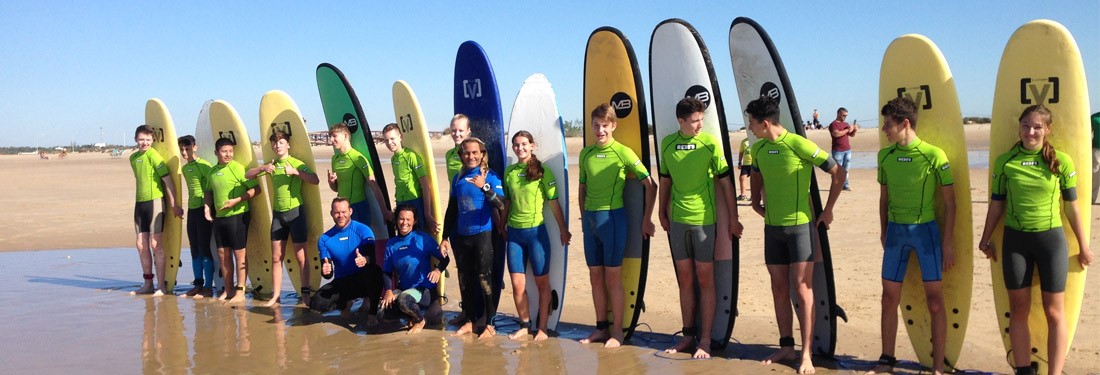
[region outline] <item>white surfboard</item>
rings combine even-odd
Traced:
[[[558,197],[557,201],[547,202],[543,212],[545,225],[550,242],[549,273],[551,293],[550,309],[547,324],[548,330],[555,330],[564,306],[565,282],[568,247],[561,244],[560,237],[561,232],[550,206],[558,203],[568,224],[569,188],[563,124],[559,115],[554,90],[544,74],[536,73],[527,78],[524,82],[515,101],[506,133],[506,141],[510,146],[512,138],[518,130],[525,130],[531,133],[537,145],[534,154],[554,175],[556,180]],[[533,324],[541,319],[538,315],[540,300],[531,267],[526,267],[527,277],[526,289]],[[509,165],[516,163],[517,159],[513,153],[509,153]]]
[[[214,100],[207,100],[203,105],[199,113],[194,134],[198,148],[197,156],[216,166],[218,162],[215,154],[214,145],[216,139],[212,136],[210,121],[210,107]],[[211,255],[215,271],[212,285],[215,291],[224,286],[223,278],[220,274],[220,258],[217,253],[217,246],[213,235],[211,235],[210,242]]]

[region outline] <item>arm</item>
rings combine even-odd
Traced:
[[[945,212],[944,229],[942,238],[943,268],[946,271],[953,267],[955,261],[954,254],[954,231],[956,219],[956,209],[955,194],[953,185],[947,185],[940,188],[944,200]]]
[[[752,209],[762,217],[764,217],[767,209],[761,204],[764,196],[763,189],[763,178],[759,171],[753,170],[750,175],[750,202]]]
[[[657,187],[651,175],[647,177],[641,180],[642,183],[645,188],[645,204],[643,213],[644,217],[642,228],[643,235],[647,238],[653,237],[655,233],[655,227],[652,220],[652,215],[657,193]]]
[[[843,167],[834,162],[832,168],[829,169],[828,173],[832,175],[832,181],[828,197],[827,202],[820,216],[817,220],[817,223],[825,225],[827,230],[833,219],[833,208],[840,195],[847,172]]]
[[[658,217],[663,230],[668,231],[670,227],[669,204],[673,182],[670,177],[660,176],[659,181],[660,184],[658,194],[659,199],[658,204]]]
[[[740,238],[743,232],[743,226],[740,222],[736,202],[734,195],[734,188],[729,176],[724,177],[717,177],[718,181],[716,194],[721,194],[725,197],[726,205],[727,205],[726,209],[729,214],[729,231],[732,237]]]
[[[450,246],[449,239],[454,231],[457,224],[457,200],[454,194],[455,193],[452,189],[444,219],[442,241],[440,244],[441,251],[445,256],[450,253]]]
[[[560,239],[562,245],[569,245],[571,240],[571,234],[568,227],[565,222],[564,215],[561,206],[555,198],[554,200],[549,201],[551,209],[559,228]]]
[[[834,127],[830,124],[829,129],[832,138],[839,138],[844,136],[848,134],[848,130],[846,129],[838,129]]]
[[[266,173],[270,173],[273,168],[272,164],[263,164],[247,170],[245,174],[245,178],[250,179],[254,179]]]
[[[239,197],[233,198],[228,199],[223,206],[219,209],[228,209],[236,206],[242,202],[244,202],[256,196],[260,192],[260,188],[258,185],[247,190]]]
[[[879,207],[878,211],[880,224],[880,243],[883,248],[885,248],[885,240],[887,231],[888,217],[889,195],[887,186],[884,184],[880,184],[880,192]]]
[[[329,185],[331,191],[336,192],[338,192],[338,186],[337,175],[330,170],[329,169],[327,173],[328,179],[328,187]]]
[[[382,193],[379,185],[376,180],[373,176],[367,176],[367,184],[370,188],[374,195],[375,199],[380,208],[385,206],[384,203],[386,199]],[[387,210],[381,209],[384,221],[389,222],[393,222],[393,213]],[[424,207],[427,209],[428,205]],[[332,189],[335,191],[335,188]]]
[[[182,218],[184,211],[177,200],[176,189],[170,174],[167,174],[161,178],[165,187],[165,194],[168,200],[168,203],[172,210],[172,213],[177,217]]]
[[[997,256],[992,246],[991,239],[992,233],[994,229],[1003,215],[1005,206],[1005,200],[994,200],[990,199],[983,232],[979,244],[979,249],[985,254],[987,259],[997,260]]]
[[[434,191],[426,175],[419,178],[419,184],[421,188],[421,199],[423,200],[424,212],[424,217],[427,222],[425,224],[430,234],[437,234],[439,231],[439,226],[436,219],[432,213],[433,201],[432,194],[430,193]]]
[[[1064,206],[1069,224],[1073,231],[1078,242],[1080,250],[1078,260],[1082,268],[1086,267],[1091,264],[1093,255],[1089,246],[1089,241],[1085,236],[1083,231],[1081,215],[1077,205],[1077,200],[1065,200]]]
[[[319,180],[317,174],[311,171],[307,168],[304,172],[298,169],[291,166],[288,166],[286,170],[287,174],[296,176],[306,183],[314,185],[319,185]]]
[[[204,213],[206,217],[207,221],[213,222],[214,212],[214,205],[212,195],[212,191],[208,190],[204,190]]]
[[[585,213],[586,190],[586,184],[580,183],[578,190],[578,201],[579,211],[582,215],[582,220],[584,211]]]

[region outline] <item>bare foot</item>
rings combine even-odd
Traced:
[[[223,290],[218,296],[216,299],[219,301],[223,301],[227,299],[229,291],[224,289]]]
[[[535,336],[533,341],[540,341],[548,339],[548,334],[543,330],[539,330]]]
[[[208,288],[202,288],[199,293],[195,294],[193,298],[197,300],[211,297],[213,292],[212,289]]]
[[[604,348],[616,348],[622,345],[623,338],[621,332],[617,335],[613,335],[609,338],[607,340],[604,344]]]
[[[184,297],[194,297],[200,293],[202,289],[201,286],[202,285],[198,285],[196,286],[184,293]]]
[[[676,345],[665,350],[665,353],[674,353],[687,352],[696,347],[695,342],[695,336],[684,336]]]
[[[275,297],[270,299],[261,306],[266,307],[272,307],[276,305],[281,303],[281,299],[279,297]]]
[[[491,338],[496,335],[495,328],[491,325],[487,325],[483,331],[478,337],[479,341],[480,340]]]
[[[508,338],[514,340],[518,340],[525,337],[528,333],[526,328],[521,328],[514,332],[508,335]]]
[[[473,326],[471,322],[467,322],[458,329],[458,330],[451,334],[451,336],[460,336],[466,334],[472,333],[473,331]]]
[[[235,293],[234,294],[230,299],[226,300],[226,303],[233,304],[239,304],[244,302],[246,298],[243,290],[240,290]]]
[[[697,348],[693,356],[694,359],[707,359],[711,358],[710,351],[711,350],[710,345],[710,338],[706,338],[708,339],[702,340],[698,343]]]
[[[130,292],[131,295],[137,295],[152,294],[155,290],[151,283],[147,283],[142,286],[142,287],[135,291]]]
[[[157,289],[151,294],[155,297],[160,297],[165,295],[165,294],[161,289]]]
[[[807,354],[808,355],[803,355],[801,363],[799,367],[798,374],[812,374],[817,372],[813,364],[811,355]]]
[[[606,330],[594,330],[588,337],[584,339],[580,340],[580,343],[585,344],[601,342],[605,341],[610,337]]]
[[[769,364],[776,363],[781,361],[794,360],[798,358],[798,356],[795,351],[793,347],[781,347],[780,349],[762,361],[763,364]]]
[[[415,334],[420,333],[423,329],[426,323],[426,320],[422,320],[420,321],[415,323],[410,327],[408,332],[406,333],[409,334]]]

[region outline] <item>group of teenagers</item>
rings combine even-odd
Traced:
[[[329,211],[335,223],[319,240],[323,276],[336,278],[314,292],[309,284],[309,265],[305,255],[306,228],[301,210],[301,183],[319,184],[318,175],[289,154],[288,135],[276,131],[270,139],[277,158],[248,171],[233,159],[233,140],[216,140],[217,166],[197,158],[194,137],[179,139],[188,194],[188,223],[196,281],[186,296],[212,297],[210,249],[203,246],[212,230],[226,287],[216,298],[240,302],[244,297],[248,200],[257,194],[259,176],[271,174],[274,198],[271,236],[273,258],[280,263],[289,236],[301,269],[301,302],[319,311],[347,308],[352,300],[362,297],[372,319],[380,308],[398,307],[407,317],[411,333],[421,330],[429,316],[442,317],[435,285],[455,256],[463,310],[448,323],[459,326],[454,335],[494,336],[495,300],[504,275],[493,275],[494,241],[504,241],[515,303],[521,323],[511,339],[531,334],[537,341],[547,337],[550,240],[568,244],[572,237],[558,203],[556,176],[533,155],[537,143],[530,133],[520,130],[510,138],[518,163],[508,166],[502,178],[489,168],[485,142],[470,136],[469,119],[459,113],[449,125],[455,148],[445,153],[451,195],[442,224],[424,208],[433,206],[423,158],[401,145],[401,133],[394,123],[383,129],[386,145],[393,153],[396,210],[381,216],[396,225],[398,235],[376,246],[367,196],[384,201],[367,158],[350,146],[348,126],[336,123],[329,132],[335,150],[327,183],[337,194]],[[731,175],[722,141],[701,131],[706,105],[687,97],[675,105],[679,130],[660,141],[661,161],[656,182],[634,151],[613,139],[618,120],[612,107],[604,103],[591,110],[592,144],[579,152],[579,203],[582,214],[584,255],[589,271],[596,325],[594,331],[580,342],[615,347],[623,343],[624,296],[621,270],[627,235],[654,236],[652,215],[655,204],[674,259],[683,323],[683,338],[666,352],[686,352],[697,358],[709,358],[715,298],[713,265],[717,210],[729,212],[729,224],[719,232],[738,238],[742,233]],[[1011,308],[1010,333],[1017,373],[1030,373],[1028,321],[1032,272],[1037,266],[1050,335],[1050,373],[1060,373],[1065,359],[1067,336],[1062,311],[1069,257],[1061,220],[1062,206],[1081,250],[1078,260],[1084,267],[1093,260],[1077,205],[1074,160],[1048,143],[1054,116],[1048,108],[1037,105],[1026,108],[1019,117],[1019,143],[996,160],[992,168],[991,198],[979,248],[989,258],[1001,257]],[[781,348],[762,362],[799,360],[798,373],[812,373],[814,238],[817,227],[831,225],[834,207],[847,180],[847,170],[816,144],[784,128],[777,101],[763,97],[747,104],[748,128],[757,139],[748,149],[740,169],[750,177],[751,209],[764,218],[764,258],[769,274]],[[896,363],[894,353],[901,288],[911,252],[918,259],[932,323],[934,373],[943,373],[946,332],[942,276],[954,263],[954,178],[946,153],[916,136],[918,107],[908,98],[896,98],[883,105],[881,130],[892,144],[878,152],[882,262],[882,356],[870,373],[890,372]],[[134,134],[139,150],[130,157],[138,184],[135,224],[145,283],[136,293],[164,294],[164,256],[159,247],[163,208],[184,215],[163,159],[151,147],[153,131],[144,125]],[[623,191],[627,179],[637,179],[645,189],[642,233],[628,233]],[[833,178],[823,210],[816,216],[811,208],[810,181],[815,166]],[[531,266],[540,298],[539,312],[528,311],[525,269]],[[543,220],[543,207],[551,207],[561,238],[549,239]],[[1003,219],[1006,227],[1002,249],[991,248],[992,228]],[[933,203],[937,193],[946,205],[943,234],[937,225]],[[797,317],[801,326],[802,351],[796,352],[792,320]],[[275,266],[274,285],[278,292],[282,267]],[[156,261],[158,287],[153,287],[152,258]]]

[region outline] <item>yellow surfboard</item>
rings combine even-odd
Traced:
[[[316,165],[309,140],[308,133],[298,107],[290,96],[281,90],[273,90],[266,93],[261,100],[259,113],[261,137],[260,141],[263,158],[265,162],[275,159],[275,153],[271,147],[270,136],[275,131],[281,131],[289,135],[290,147],[289,154],[302,162],[316,174]],[[301,214],[305,215],[309,232],[306,240],[306,263],[311,268],[309,286],[316,291],[321,285],[321,275],[318,244],[318,239],[324,231],[323,205],[318,185],[301,183],[302,204],[299,208]],[[294,254],[293,243],[303,241],[291,237],[284,246],[284,262],[287,272],[296,293],[300,293],[302,286],[299,265]],[[268,186],[273,186],[272,177],[263,178]],[[268,193],[269,202],[273,204],[274,194]],[[272,291],[277,294],[282,291]]]
[[[393,104],[395,116],[403,137],[403,145],[419,155],[425,163],[426,175],[430,186],[437,187],[438,175],[434,153],[423,113],[415,94],[409,85],[403,79],[394,83],[392,87]],[[431,197],[431,205],[424,209],[431,212],[432,216],[442,225],[443,214],[438,191],[434,188],[424,193]],[[444,303],[445,278],[440,278],[437,289],[440,305]],[[442,229],[434,237],[437,243],[442,242]],[[433,267],[437,262],[433,261]],[[421,228],[425,228],[422,223]]]
[[[147,101],[145,111],[146,124],[154,128],[154,142],[151,147],[161,155],[167,165],[174,186],[176,203],[182,206],[183,202],[180,154],[174,125],[170,115],[164,103],[155,97]],[[183,220],[172,213],[171,207],[165,207],[165,216],[161,244],[165,257],[166,264],[165,271],[166,294],[174,294],[179,267],[182,265],[180,258]]]
[[[270,187],[262,178],[259,182],[259,194],[249,200],[250,208],[250,219],[247,237],[246,257],[247,275],[252,285],[253,299],[265,300],[273,297],[271,272],[272,262],[270,236],[271,212],[268,195]],[[243,165],[246,170],[259,165],[252,143],[237,112],[228,102],[217,100],[211,103],[210,113],[211,132],[215,140],[222,138],[228,138],[235,141],[234,160]],[[227,288],[234,287],[228,284]]]
[[[600,27],[589,36],[585,58],[584,87],[585,147],[596,144],[591,125],[590,113],[600,104],[610,103],[615,110],[617,117],[617,127],[614,133],[615,140],[634,151],[646,168],[652,172],[650,165],[648,117],[640,73],[632,46],[619,30],[609,27]],[[645,192],[644,186],[634,176],[628,176],[623,192],[623,199],[628,219],[627,242],[622,267],[623,286],[625,294],[625,310],[622,322],[626,340],[630,338],[644,308],[643,300],[649,259],[649,240],[641,235]]]
[[[969,318],[973,273],[973,246],[972,208],[968,159],[961,112],[953,76],[941,52],[931,40],[921,35],[909,34],[895,39],[887,49],[881,66],[879,92],[879,108],[894,98],[906,97],[914,101],[918,107],[916,132],[923,141],[941,148],[947,155],[954,178],[956,216],[954,228],[954,267],[944,271],[942,283],[947,321],[945,360],[948,368],[954,368],[961,352]],[[932,367],[931,318],[928,312],[919,263],[915,255],[911,255],[903,285],[900,309],[910,340],[922,366]],[[941,233],[946,233],[943,195],[936,193],[934,197],[936,217]],[[883,133],[879,132],[880,146],[885,147],[892,145]],[[878,124],[884,124],[881,115]]]
[[[1037,20],[1026,23],[1014,32],[1004,50],[997,77],[990,134],[990,161],[991,169],[997,157],[1011,149],[1018,140],[1019,116],[1027,106],[1040,103],[1048,107],[1053,114],[1052,134],[1047,138],[1055,148],[1068,154],[1074,161],[1077,173],[1077,190],[1080,197],[1088,197],[1091,191],[1090,146],[1091,135],[1088,92],[1082,58],[1075,40],[1066,28],[1057,22],[1046,20]],[[1064,315],[1070,346],[1078,325],[1084,291],[1086,271],[1080,265],[1078,258],[1080,247],[1063,209],[1062,220],[1068,246],[1069,270],[1064,297]],[[1038,365],[1039,373],[1047,373],[1047,325],[1036,270],[1032,284],[1032,305],[1029,315],[1029,324],[1032,362]],[[990,263],[998,323],[1005,348],[1011,352],[1011,344],[1008,332],[1009,320],[1009,306],[1000,259],[1004,224],[1002,219],[997,225],[991,239],[999,260]],[[1077,200],[1078,211],[1082,218],[1084,237],[1088,239],[1091,208],[1087,198]],[[1012,367],[1014,361],[1010,352],[1006,358]]]

